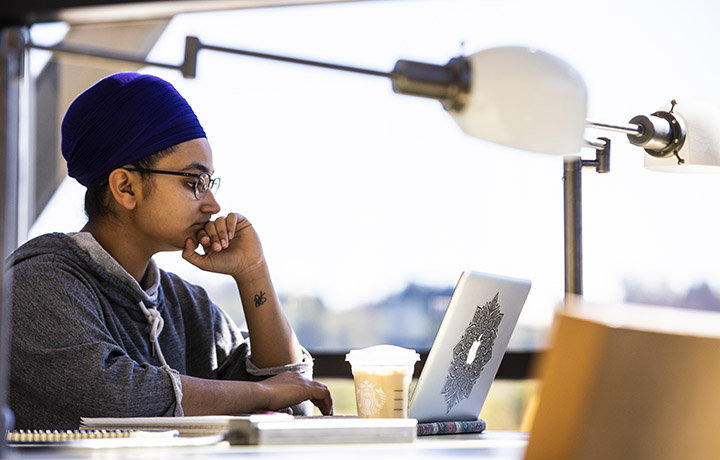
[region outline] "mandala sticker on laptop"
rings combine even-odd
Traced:
[[[492,351],[503,316],[498,301],[499,291],[493,299],[482,306],[478,306],[471,321],[465,330],[460,340],[453,349],[453,357],[445,384],[442,390],[447,406],[447,414],[457,404],[461,401],[468,398],[483,369],[492,357]]]

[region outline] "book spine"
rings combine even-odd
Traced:
[[[417,426],[417,435],[421,436],[443,434],[476,433],[480,433],[486,430],[486,424],[484,420],[480,419],[475,421],[442,422],[424,423],[419,423]]]

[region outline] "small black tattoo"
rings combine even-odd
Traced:
[[[255,305],[256,308],[259,307],[264,304],[267,300],[267,299],[264,292],[260,291],[260,293],[255,295],[254,297]]]

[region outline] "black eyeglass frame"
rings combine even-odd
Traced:
[[[195,178],[194,187],[194,195],[197,200],[201,200],[205,196],[207,192],[211,190],[215,193],[217,193],[221,181],[219,177],[212,178],[210,174],[206,172],[200,173],[199,174],[173,171],[158,170],[141,168],[122,168],[130,171],[144,173],[161,174]],[[201,192],[199,188],[201,183],[207,183],[207,188]],[[205,180],[202,178],[208,178]]]

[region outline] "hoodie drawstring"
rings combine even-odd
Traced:
[[[149,335],[149,339],[153,347],[153,355],[157,353],[159,360],[163,366],[167,366],[167,362],[166,362],[159,343],[158,338],[164,326],[164,321],[157,309],[153,307],[147,308],[143,302],[139,300],[138,304],[144,315],[150,327]]]

